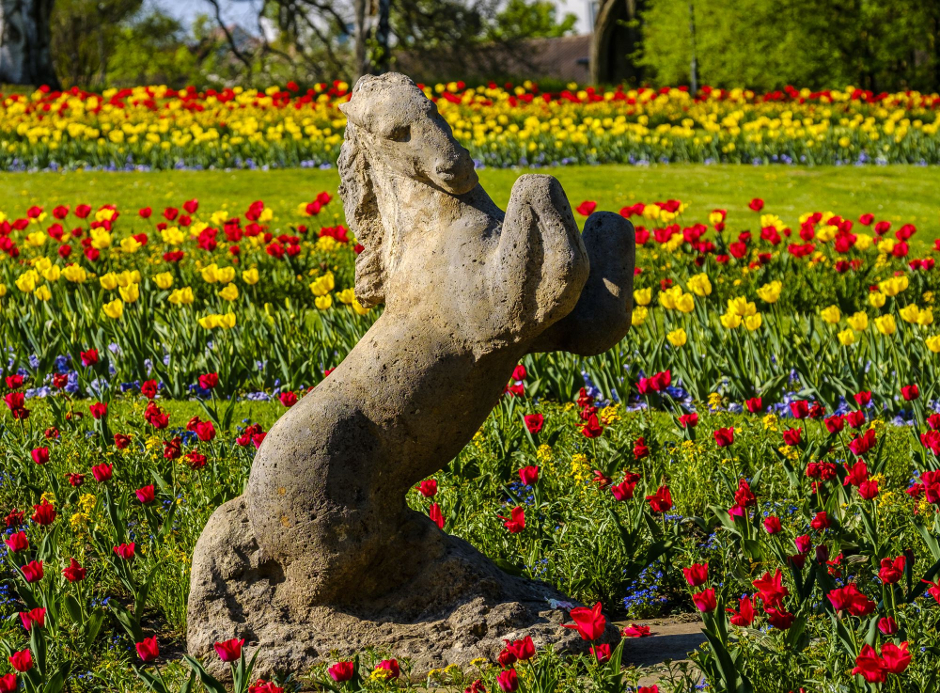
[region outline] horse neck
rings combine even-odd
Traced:
[[[380,217],[390,237],[398,237],[402,230],[422,230],[435,231],[434,227],[448,225],[461,215],[463,204],[460,199],[433,187],[424,182],[402,175],[387,168],[378,167],[372,173],[382,182],[374,181],[376,196]]]

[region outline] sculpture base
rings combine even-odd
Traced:
[[[188,611],[188,650],[193,656],[202,657],[216,674],[227,675],[227,669],[214,654],[213,643],[236,637],[245,639],[249,653],[260,647],[255,673],[261,677],[276,672],[302,673],[315,664],[332,662],[372,648],[411,660],[414,676],[451,664],[465,665],[480,657],[494,662],[505,641],[530,635],[538,648],[552,642],[558,652],[586,651],[587,645],[576,632],[560,625],[568,619],[567,608],[552,608],[551,600],[563,601],[567,598],[546,585],[507,575],[465,541],[446,534],[444,554],[430,563],[404,587],[367,604],[352,602],[354,606],[297,606],[279,564],[264,558],[251,530],[243,497],[220,506],[210,519],[194,551]],[[608,624],[607,640],[618,639],[616,628]],[[353,595],[357,585],[348,586]]]

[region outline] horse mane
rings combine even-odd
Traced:
[[[341,180],[338,192],[343,202],[345,216],[350,229],[357,240],[364,248],[357,259],[355,267],[355,292],[357,300],[365,307],[373,307],[385,301],[384,229],[380,216],[370,162],[361,144],[356,125],[349,119],[346,126],[345,137],[337,164]]]

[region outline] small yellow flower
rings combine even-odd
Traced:
[[[826,323],[833,324],[837,324],[841,319],[841,312],[837,305],[830,305],[830,306],[821,310],[821,317]]]
[[[843,346],[848,346],[854,344],[856,340],[855,334],[853,330],[848,328],[838,333],[838,338],[840,342]]]
[[[683,347],[687,342],[687,334],[685,330],[680,327],[668,333],[667,336],[668,341],[675,347]]]
[[[879,333],[888,336],[893,335],[896,331],[896,322],[894,316],[890,314],[886,314],[875,319],[875,326]]]
[[[644,289],[638,289],[634,291],[634,301],[637,306],[647,306],[651,302],[652,294],[652,288],[646,288]]]
[[[106,316],[112,319],[119,319],[123,316],[124,302],[120,299],[115,299],[114,301],[104,304],[103,309]]]
[[[158,274],[154,276],[154,281],[159,288],[164,290],[168,289],[173,286],[174,279],[171,273],[167,272],[163,272]]]

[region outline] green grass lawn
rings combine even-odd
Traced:
[[[691,203],[689,220],[703,220],[712,208],[727,208],[731,229],[756,228],[756,217],[746,206],[753,197],[765,199],[767,212],[777,213],[788,224],[795,225],[798,214],[808,211],[830,211],[854,219],[866,211],[897,224],[909,222],[917,225],[920,233],[914,238],[924,244],[940,235],[940,168],[907,166],[871,167],[817,167],[811,168],[727,165],[678,165],[637,167],[615,165],[590,167],[564,167],[542,170],[560,179],[573,205],[589,199],[597,201],[599,209],[617,210],[628,204],[676,198]],[[129,173],[82,172],[72,173],[0,173],[0,210],[10,215],[24,213],[27,206],[86,203],[96,205],[111,203],[126,211],[149,205],[157,209],[196,197],[209,212],[224,207],[241,212],[251,200],[261,199],[277,210],[293,209],[324,189],[334,194],[339,181],[336,171],[290,169],[269,171],[232,171]],[[481,181],[499,205],[506,205],[513,181],[527,170],[481,170]]]

